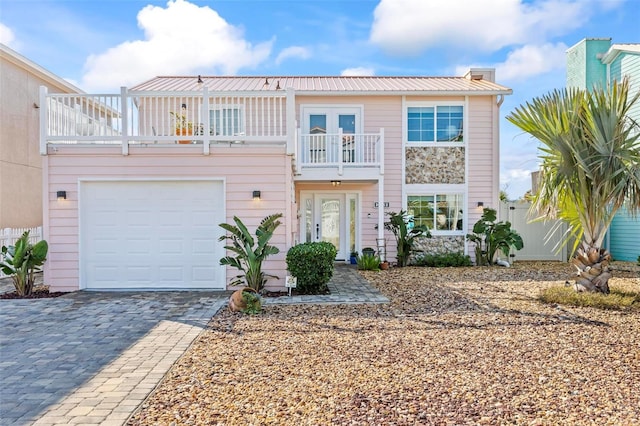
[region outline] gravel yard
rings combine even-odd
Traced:
[[[511,268],[404,268],[363,274],[392,301],[387,305],[269,306],[258,317],[221,311],[130,421],[130,425],[448,425],[501,424],[544,425],[640,425],[640,311],[624,312],[545,305],[534,300],[541,288],[564,283],[571,268],[566,264],[522,262]],[[628,262],[609,283],[613,287],[640,290],[640,269]]]

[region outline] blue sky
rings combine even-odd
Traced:
[[[640,0],[223,0],[219,1],[57,0],[0,0],[0,41],[42,66],[90,93],[116,93],[120,86],[131,86],[158,75],[412,75],[441,76],[462,75],[469,66],[496,67],[498,82],[514,89],[501,108],[502,117],[524,102],[565,84],[565,50],[584,38],[612,38],[613,43],[640,43]],[[537,144],[503,119],[501,123],[501,186],[513,200],[520,197],[531,187],[529,173],[537,168]]]

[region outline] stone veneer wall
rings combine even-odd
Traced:
[[[405,155],[406,157],[406,184],[461,184],[465,182],[465,147],[407,147]]]
[[[465,237],[461,235],[457,236],[434,236],[431,238],[419,238],[414,241],[414,249],[423,251],[426,254],[431,254],[464,253],[465,245]],[[419,252],[417,256],[421,256]]]

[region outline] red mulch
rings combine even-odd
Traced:
[[[68,293],[66,292],[50,292],[47,287],[38,287],[33,290],[31,295],[26,296],[22,296],[18,295],[15,291],[5,293],[0,295],[0,299],[33,299],[50,298],[54,298],[62,296]]]

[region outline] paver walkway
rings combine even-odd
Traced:
[[[81,291],[53,299],[15,300],[0,300],[0,425],[53,425],[81,424],[122,425],[161,380],[175,362],[185,351],[219,309],[226,305],[229,292],[91,292]],[[270,298],[265,304],[308,303],[384,303],[388,300],[359,275],[352,266],[338,266],[330,285],[331,295]],[[9,289],[5,280],[1,280],[0,291]]]

